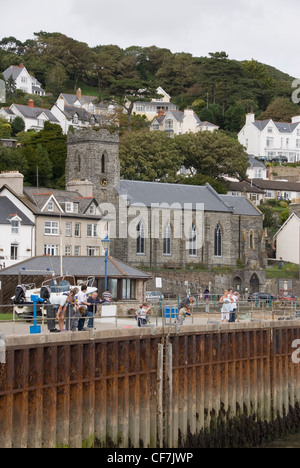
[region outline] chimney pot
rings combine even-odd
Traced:
[[[34,102],[31,98],[28,102],[28,107],[34,108]]]

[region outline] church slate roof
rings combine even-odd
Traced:
[[[193,209],[195,209],[197,204],[204,203],[204,211],[232,212],[232,208],[228,207],[217,192],[208,184],[204,186],[198,186],[179,184],[125,180],[120,180],[120,189],[116,189],[120,195],[127,196],[130,204],[139,203],[150,207],[154,204],[159,204],[166,203],[170,205],[177,203],[184,209],[184,204],[193,204]]]

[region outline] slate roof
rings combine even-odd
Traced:
[[[26,105],[13,104],[12,106],[16,107],[21,114],[26,118],[32,119],[36,119],[43,113],[47,116],[50,122],[55,123],[59,123],[58,119],[54,116],[50,110],[42,108],[26,106]]]
[[[16,80],[20,74],[24,69],[24,67],[22,66],[10,66],[10,67],[6,69],[3,73],[3,75],[6,81],[10,76],[12,76],[13,79]]]
[[[282,190],[300,192],[300,183],[275,180],[274,180],[252,179],[253,184],[261,189],[268,190]]]
[[[266,167],[264,163],[258,160],[252,155],[248,155],[248,160],[251,168],[258,167],[260,167],[266,169]]]
[[[63,257],[63,274],[78,277],[92,276],[99,277],[105,277],[105,257],[101,256],[89,256],[81,257]],[[60,275],[60,256],[40,256],[31,258],[0,271],[0,276],[9,275],[17,275],[22,270],[22,275],[38,275],[45,276],[45,271],[48,269],[56,275]],[[107,273],[110,278],[125,278],[150,279],[150,275],[123,262],[112,257],[108,257]]]
[[[267,125],[271,122],[273,122],[280,133],[292,133],[299,124],[299,122],[294,123],[280,122],[275,122],[271,119],[267,119],[262,121],[256,120],[252,123],[261,131],[264,130]]]
[[[149,207],[153,204],[159,204],[166,203],[170,205],[175,203],[179,203],[183,209],[185,203],[193,204],[193,208],[196,209],[196,203],[203,203],[205,211],[231,212],[231,210],[223,201],[214,189],[208,184],[204,186],[198,186],[179,184],[175,184],[152,182],[121,180],[120,183],[120,189],[116,188],[116,189],[120,195],[127,195],[128,199],[131,204],[136,203],[141,203]]]
[[[73,94],[61,93],[61,95],[67,103],[67,105],[72,106],[73,106],[76,101],[79,101],[82,105],[86,103],[90,103],[97,99],[97,97],[93,96],[87,96],[83,95],[81,96],[81,100],[79,100],[76,94]]]
[[[220,197],[229,207],[233,208],[233,210],[234,214],[238,215],[253,216],[262,216],[262,213],[248,200],[243,196],[224,195],[220,195]]]
[[[48,188],[42,188],[28,187],[24,186],[24,193],[31,203],[36,207],[39,212],[44,206],[51,196],[53,194],[58,203],[61,204],[67,202],[74,202],[79,204],[79,213],[64,213],[64,217],[66,215],[74,217],[80,216],[80,214],[85,214],[89,206],[92,202],[96,203],[94,198],[90,197],[83,197],[76,191],[71,191]],[[88,215],[89,218],[95,218],[99,219],[101,215]],[[50,213],[46,211],[42,214],[57,216],[57,213]]]
[[[236,192],[240,192],[253,193],[264,194],[264,190],[259,188],[252,184],[248,181],[240,181],[236,182],[230,182],[229,185],[229,190]]]
[[[26,215],[20,210],[16,207],[16,206],[8,197],[4,196],[0,196],[0,224],[10,224],[10,219],[15,216],[17,216],[22,219],[21,224],[24,225],[32,226],[34,225]]]

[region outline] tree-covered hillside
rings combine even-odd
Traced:
[[[54,102],[60,92],[74,92],[80,84],[84,94],[96,95],[100,100],[110,97],[123,98],[125,91],[139,89],[154,89],[161,85],[180,108],[192,107],[202,120],[208,120],[219,125],[223,129],[236,132],[242,126],[245,113],[253,110],[258,114],[267,110],[270,103],[278,98],[291,99],[293,78],[269,65],[265,65],[253,60],[240,62],[229,59],[225,52],[210,52],[207,57],[195,57],[187,53],[173,53],[169,50],[155,46],[145,47],[134,46],[124,49],[116,45],[101,45],[91,48],[85,43],[77,41],[60,33],[41,32],[35,33],[35,40],[28,40],[23,43],[14,37],[4,38],[0,41],[0,72],[12,65],[24,64],[29,72],[39,80],[48,93],[52,93]],[[49,97],[46,106],[51,104]]]

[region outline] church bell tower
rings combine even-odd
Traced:
[[[88,180],[94,184],[94,196],[99,203],[110,202],[114,194],[114,187],[119,187],[120,183],[119,139],[118,132],[112,133],[104,129],[98,129],[86,128],[84,129],[78,129],[68,134],[67,145],[66,178],[66,184],[74,180]]]

